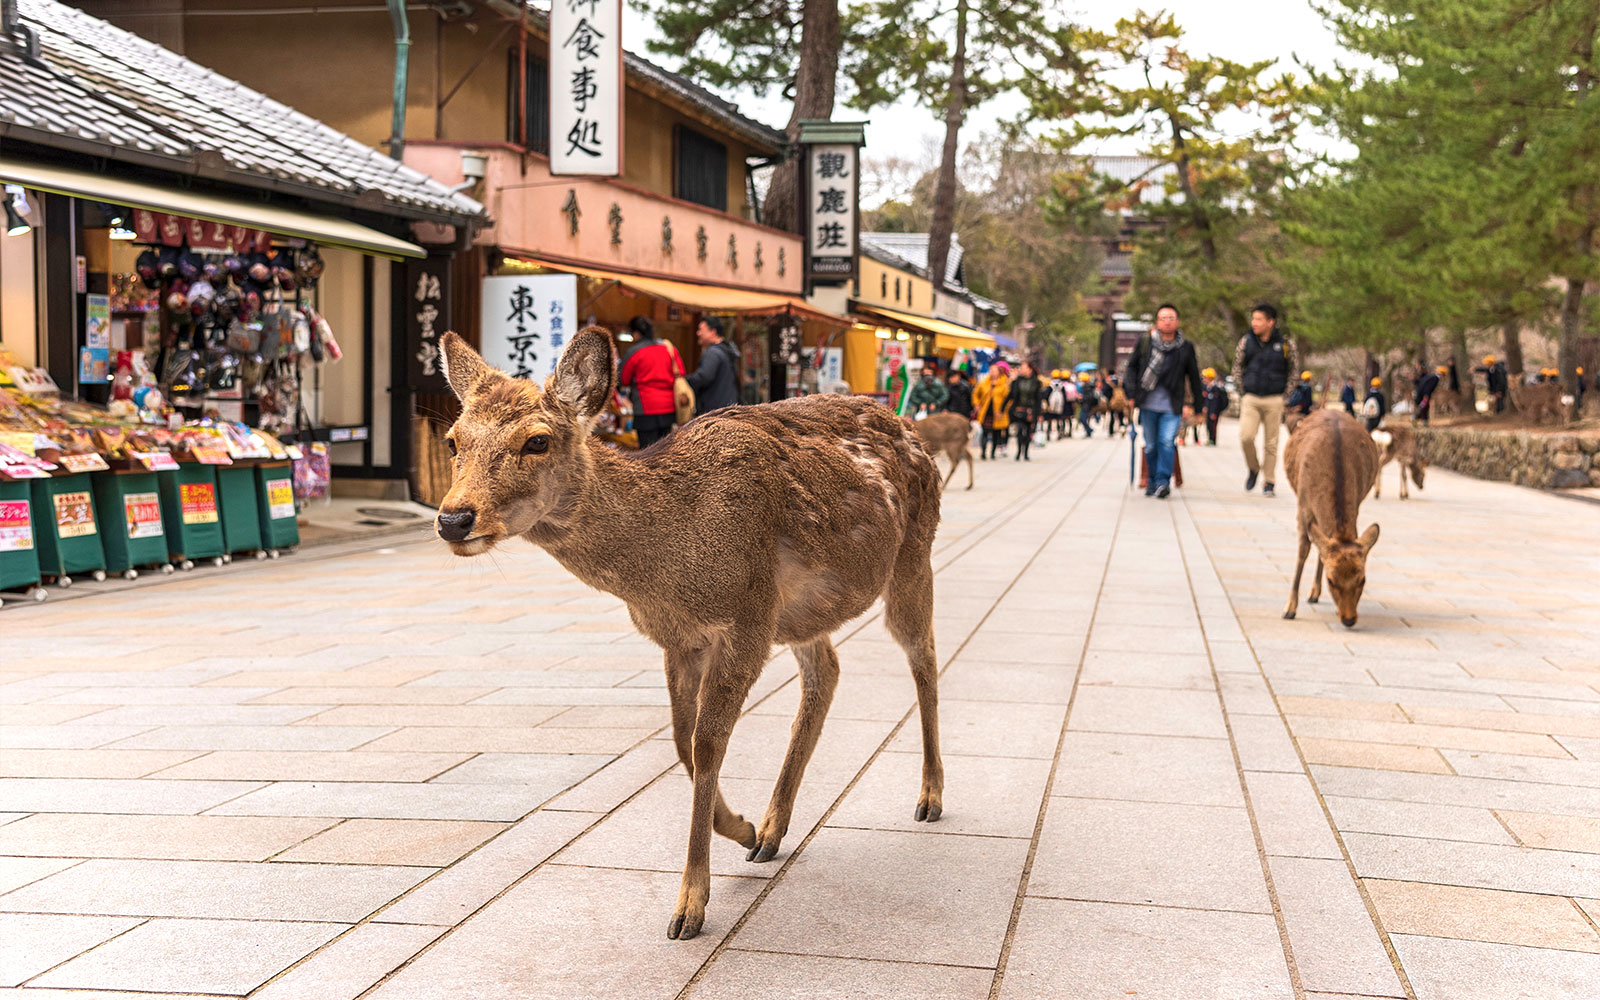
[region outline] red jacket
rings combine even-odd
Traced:
[[[685,373],[675,348],[663,342],[642,345],[629,354],[621,369],[620,382],[623,387],[637,387],[642,413],[649,415],[674,414],[676,409],[673,392],[674,379]]]

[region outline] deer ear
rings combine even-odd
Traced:
[[[1367,528],[1358,539],[1358,543],[1361,547],[1364,555],[1371,551],[1379,537],[1380,529],[1378,524],[1374,523]]]
[[[467,404],[491,386],[506,377],[503,373],[492,367],[454,331],[447,331],[441,339],[440,361],[442,373],[451,389],[463,404]]]
[[[591,421],[602,412],[614,392],[616,373],[616,356],[611,334],[604,327],[588,326],[579,331],[564,349],[552,377],[553,387],[559,399],[574,409],[582,421]]]

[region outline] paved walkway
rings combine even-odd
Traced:
[[[1127,444],[1099,439],[1051,444],[1030,464],[980,462],[976,490],[950,492],[937,552],[937,619],[947,786],[942,821],[912,823],[919,768],[913,689],[901,655],[874,614],[843,631],[841,685],[779,859],[758,867],[719,837],[706,933],[689,943],[665,940],[684,851],[689,787],[674,759],[658,652],[633,634],[618,601],[583,588],[536,550],[514,547],[468,563],[429,543],[181,578],[98,598],[3,612],[0,701],[0,988],[3,998],[188,994],[302,1000],[492,998],[1171,998],[1590,998],[1600,992],[1600,512],[1589,505],[1434,471],[1420,495],[1367,502],[1364,519],[1383,523],[1357,630],[1339,628],[1326,602],[1284,622],[1294,499],[1242,494],[1237,448],[1185,448],[1189,484],[1167,503],[1127,492]],[[722,785],[734,808],[759,816],[774,781],[798,692],[787,652],[765,673],[733,738]]]

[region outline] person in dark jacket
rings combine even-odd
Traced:
[[[636,406],[633,425],[638,438],[638,448],[643,449],[669,434],[676,420],[676,407],[674,395],[674,379],[685,374],[682,362],[675,349],[657,335],[650,320],[643,316],[635,316],[627,326],[637,337],[637,343],[623,361],[619,378],[621,387],[633,389]]]
[[[1044,387],[1031,363],[1023,360],[1020,365],[1018,377],[1012,381],[1008,403],[1011,422],[1016,429],[1018,446],[1014,461],[1032,461],[1029,452],[1032,437],[1044,400]]]
[[[1079,422],[1086,438],[1092,437],[1093,431],[1092,418],[1094,409],[1098,406],[1099,398],[1095,383],[1086,371],[1079,376],[1081,385],[1078,406]]]
[[[957,413],[970,419],[972,415],[972,389],[961,371],[952,371],[949,376],[947,387],[947,397],[943,408],[948,412]]]
[[[1290,393],[1286,405],[1287,410],[1299,413],[1301,417],[1309,415],[1314,405],[1314,394],[1312,384],[1312,372],[1303,370],[1300,374],[1300,380]]]
[[[1292,341],[1279,330],[1277,309],[1263,302],[1253,309],[1250,318],[1252,332],[1242,337],[1237,346],[1233,372],[1236,386],[1242,394],[1240,420],[1241,445],[1248,472],[1245,487],[1249,492],[1264,473],[1263,496],[1274,496],[1274,482],[1278,453],[1278,438],[1290,376],[1298,370],[1296,349]],[[1256,439],[1259,430],[1262,438],[1262,455],[1257,458]]]
[[[1496,413],[1504,411],[1508,395],[1509,387],[1508,373],[1505,363],[1497,360],[1493,355],[1486,355],[1483,359],[1483,364],[1473,371],[1485,374],[1486,387]]]
[[[1192,416],[1195,408],[1201,405],[1204,393],[1195,351],[1179,329],[1179,313],[1174,305],[1164,304],[1157,309],[1155,329],[1139,341],[1130,357],[1121,384],[1139,409],[1141,430],[1145,439],[1145,457],[1149,472],[1145,496],[1169,497],[1176,454],[1176,440],[1184,418]]]
[[[1445,366],[1439,366],[1435,372],[1421,373],[1415,382],[1414,391],[1415,419],[1425,425],[1429,423],[1431,412],[1431,399],[1441,382],[1441,375],[1446,372]]]
[[[1368,432],[1375,431],[1388,411],[1386,397],[1382,390],[1382,379],[1374,377],[1370,382],[1370,388],[1363,402],[1362,413]]]
[[[722,320],[718,317],[709,315],[702,318],[697,327],[696,333],[702,352],[697,370],[686,378],[696,395],[696,413],[700,415],[739,403],[737,373],[740,357],[738,349],[723,337]]]
[[[908,410],[913,415],[938,413],[943,409],[948,399],[948,390],[945,385],[938,381],[937,370],[930,366],[924,366],[918,381],[911,389],[908,396]]]
[[[1216,369],[1206,368],[1202,373],[1205,385],[1204,398],[1204,411],[1208,438],[1207,446],[1216,446],[1218,425],[1220,417],[1228,408],[1228,395],[1226,389],[1218,379]]]
[[[1340,401],[1348,415],[1355,417],[1356,392],[1353,378],[1346,378],[1340,394]]]

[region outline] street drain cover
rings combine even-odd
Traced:
[[[375,507],[357,508],[357,512],[368,517],[383,519],[387,521],[418,519],[420,515],[411,511],[402,509]]]
[[[389,526],[392,522],[383,520],[369,519],[361,519],[354,522],[359,525],[379,527],[380,526]]]

